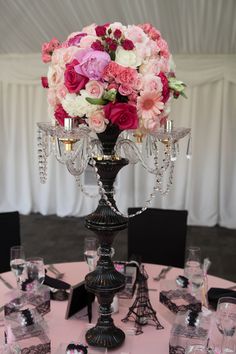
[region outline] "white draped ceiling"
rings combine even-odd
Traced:
[[[0,155],[1,168],[0,181],[0,211],[17,210],[24,214],[39,212],[43,214],[72,215],[85,215],[95,208],[98,200],[88,198],[78,189],[73,177],[52,157],[49,162],[47,185],[41,185],[39,181],[37,163],[36,121],[47,121],[47,108],[45,92],[41,87],[40,78],[47,70],[47,65],[41,63],[39,51],[42,43],[55,36],[62,40],[71,32],[79,30],[86,24],[119,21],[126,23],[152,22],[158,28],[168,42],[177,66],[177,76],[186,82],[188,100],[181,98],[173,102],[171,116],[177,126],[186,126],[192,128],[193,146],[193,156],[191,162],[185,159],[186,140],[181,141],[180,148],[182,154],[177,162],[174,181],[170,194],[163,199],[158,195],[151,206],[178,209],[187,209],[189,213],[188,223],[192,225],[220,225],[236,229],[236,161],[235,157],[236,145],[235,135],[236,131],[236,20],[236,1],[232,0],[78,0],[0,0],[0,114],[1,118],[0,140],[1,144]],[[126,212],[127,206],[139,206],[143,204],[151,190],[152,180],[140,166],[126,167],[119,175],[116,198],[120,209]],[[96,187],[86,186],[89,191],[96,191]]]

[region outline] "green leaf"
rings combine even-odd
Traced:
[[[97,98],[94,98],[86,97],[86,99],[90,104],[99,105],[104,105],[108,102],[107,101],[101,98],[95,99]]]

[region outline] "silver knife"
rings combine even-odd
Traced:
[[[9,283],[0,275],[0,279],[4,284],[7,288],[12,289],[13,289],[13,286]]]
[[[168,271],[169,271],[173,268],[170,266],[167,267],[162,269],[160,273],[155,277],[153,277],[153,280],[160,281],[158,280],[164,279]]]

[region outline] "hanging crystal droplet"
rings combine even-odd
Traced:
[[[189,134],[188,142],[187,147],[186,155],[187,159],[191,159],[192,155],[192,141],[191,134]]]
[[[176,161],[177,160],[177,156],[176,145],[174,142],[171,147],[171,158],[170,156],[171,161]]]

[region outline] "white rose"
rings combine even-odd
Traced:
[[[120,46],[119,45],[116,51],[116,55],[115,62],[125,67],[137,68],[141,63],[141,61],[139,57],[138,57],[135,49],[133,50],[126,50],[124,49]]]

